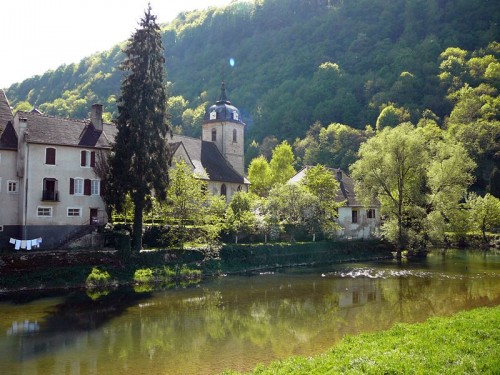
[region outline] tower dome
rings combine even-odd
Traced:
[[[241,115],[239,110],[234,106],[231,103],[227,98],[225,90],[225,85],[222,81],[221,89],[221,93],[219,99],[215,104],[211,106],[206,110],[204,118],[204,122],[217,121],[230,121],[240,123],[244,125],[241,119]]]

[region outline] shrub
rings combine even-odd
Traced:
[[[109,273],[105,270],[101,271],[98,267],[94,267],[91,272],[88,276],[86,280],[86,286],[91,288],[102,287],[110,285],[111,281],[111,277]]]
[[[134,281],[137,283],[144,284],[149,283],[153,283],[154,281],[153,271],[149,268],[144,268],[146,269],[139,269],[135,271],[134,276]]]

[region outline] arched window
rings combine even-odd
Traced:
[[[227,194],[227,189],[225,184],[222,184],[221,187],[221,195],[225,196],[226,198]]]
[[[212,137],[212,142],[215,142],[217,139],[217,132],[215,128],[213,128],[211,133]]]
[[[235,129],[233,129],[233,143],[236,143],[237,141],[237,130]]]

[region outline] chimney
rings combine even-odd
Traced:
[[[94,104],[92,105],[91,118],[91,122],[96,130],[101,131],[103,130],[103,123],[102,119],[103,105],[101,104]]]

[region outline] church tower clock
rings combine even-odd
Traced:
[[[204,120],[202,124],[202,140],[214,142],[222,154],[237,172],[244,176],[244,131],[245,123],[242,122],[239,110],[231,104],[226,95],[224,82],[222,83],[221,92],[219,99],[216,103],[208,108],[205,113]]]

